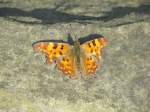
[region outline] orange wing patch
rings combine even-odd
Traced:
[[[95,72],[97,68],[98,67],[96,62],[92,56],[88,57],[86,57],[84,61],[84,65],[86,74],[95,74]]]
[[[107,41],[107,40],[103,38],[99,38],[101,39],[95,39],[87,42],[81,45],[82,49],[84,49],[87,54],[91,55],[95,55],[96,57],[100,57],[101,55],[101,50],[105,45],[106,47]]]
[[[66,57],[63,57],[62,60],[58,61],[57,64],[58,69],[62,71],[63,73],[71,78],[74,78],[76,74],[76,69],[75,65],[76,67],[73,57],[68,57],[70,56]]]
[[[49,42],[51,43],[45,42],[41,42],[34,44],[33,47],[36,52],[41,52],[45,54],[48,60],[46,61],[51,63],[55,61],[56,61],[56,59],[67,54],[69,51],[70,53],[70,48],[69,44],[65,43],[55,43]]]

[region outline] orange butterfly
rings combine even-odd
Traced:
[[[64,75],[68,76],[71,78],[73,78],[77,76],[79,70],[83,76],[92,76],[96,74],[96,71],[99,67],[99,61],[101,60],[101,56],[102,48],[107,45],[107,40],[102,36],[98,34],[93,34],[88,36],[84,38],[77,39],[74,41],[71,40],[71,36],[69,33],[68,38],[71,41],[66,42],[59,40],[48,40],[38,41],[34,43],[33,42],[33,47],[36,52],[42,52],[46,57],[46,63],[55,63],[57,68],[64,73]]]

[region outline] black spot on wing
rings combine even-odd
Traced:
[[[56,42],[53,47],[53,49],[55,49],[59,46],[58,45]]]
[[[65,58],[63,58],[62,61],[65,61]]]
[[[61,49],[63,50],[64,46],[65,45],[61,45]]]
[[[59,54],[62,55],[62,52],[60,50]]]
[[[95,40],[92,40],[93,46],[96,46]]]
[[[67,57],[66,61],[69,62],[69,59]]]
[[[90,43],[88,43],[88,46],[91,47]]]

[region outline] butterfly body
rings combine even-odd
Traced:
[[[92,35],[88,37],[91,37],[93,39],[88,39],[88,38],[84,40],[84,38],[82,39],[76,39],[72,44],[68,42],[56,42],[52,40],[50,41],[39,41],[33,44],[34,51],[41,52],[46,55],[46,62],[49,63],[55,63],[58,69],[64,73],[64,75],[65,75],[71,78],[78,76],[79,72],[85,76],[92,76],[96,74],[96,71],[99,67],[99,62],[101,59],[101,51],[104,46],[106,46],[107,42],[105,38],[99,35]]]
[[[75,60],[77,64],[77,68],[80,69],[80,54],[81,56],[80,44],[78,40],[77,39],[74,43],[73,51],[73,55],[77,57],[75,57],[76,59]]]

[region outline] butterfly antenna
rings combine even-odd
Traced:
[[[75,38],[75,40],[78,40],[77,36],[74,32],[71,24],[69,24],[70,28],[70,32]]]
[[[60,26],[64,29],[66,35],[67,33],[68,37],[71,37],[71,33],[75,38],[75,40],[78,40],[77,36],[73,31],[72,25],[70,23],[69,26],[69,31],[65,28],[67,27],[63,27],[65,26],[61,24]]]
[[[60,24],[62,30],[63,28],[66,35],[67,33],[68,35],[68,31],[66,29],[64,25]]]

